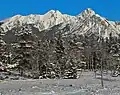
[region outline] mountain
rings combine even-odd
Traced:
[[[57,25],[61,23],[67,23],[71,20],[74,20],[75,18],[74,16],[70,16],[65,14],[63,14],[58,11],[50,10],[52,11],[50,11],[43,15],[33,15],[33,14],[26,16],[17,15],[11,18],[7,19],[3,21],[4,23],[1,27],[3,28],[5,32],[9,30],[10,30],[18,25],[22,26],[24,24],[33,24],[34,27],[39,29],[39,31],[41,31],[49,28],[55,25]]]
[[[9,69],[13,70],[14,69],[18,71],[21,76],[25,73],[27,74],[24,75],[29,77],[36,78],[77,78],[77,69],[81,69],[98,70],[96,69],[101,70],[101,66],[103,69],[111,70],[118,65],[120,56],[120,22],[109,21],[109,20],[95,13],[92,9],[88,8],[81,13],[75,16],[71,16],[66,14],[62,14],[62,13],[58,11],[52,10],[43,15],[34,15],[32,14],[27,16],[17,15],[7,19],[0,22],[0,64],[3,64],[0,66],[0,70],[4,71],[5,70]],[[5,67],[5,69],[1,68]],[[28,74],[29,71],[30,74]],[[5,65],[7,64],[8,66]],[[102,66],[103,63],[103,67]]]
[[[72,34],[82,35],[86,34],[87,35],[91,35],[92,33],[97,34],[100,36],[103,36],[104,38],[109,36],[110,33],[112,33],[112,35],[117,36],[119,33],[120,27],[119,22],[110,21],[103,17],[95,13],[92,9],[89,8],[83,11],[83,12],[76,16],[71,16],[66,14],[62,14],[62,13],[58,11],[52,10],[43,15],[34,15],[32,14],[27,16],[17,15],[2,21],[1,22],[1,27],[5,35],[9,34],[9,36],[12,35],[9,31],[13,31],[15,28],[22,27],[24,25],[31,25],[32,29],[35,30],[32,32],[37,33],[35,31],[39,32],[39,33],[43,31],[53,31],[53,27],[54,28],[54,32],[57,32],[59,30],[64,30],[63,34],[65,35]],[[7,38],[9,38],[8,35]]]

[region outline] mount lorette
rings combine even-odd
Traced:
[[[24,25],[30,25],[32,28],[34,33],[41,33],[47,31],[48,33],[49,34],[53,32],[59,32],[57,31],[62,30],[64,35],[74,34],[78,34],[82,35],[84,34],[91,35],[92,33],[96,33],[96,34],[101,36],[105,38],[106,37],[108,37],[111,32],[113,36],[118,36],[120,30],[120,26],[119,22],[110,21],[103,17],[95,13],[92,9],[89,8],[85,10],[80,14],[76,16],[71,16],[66,14],[62,14],[62,13],[58,11],[52,10],[43,15],[33,15],[33,14],[26,16],[17,15],[2,21],[1,22],[1,26],[0,26],[2,30],[3,35],[5,35],[8,39],[12,41],[13,39],[14,38],[10,36],[13,34],[14,36],[15,32],[16,31],[12,31],[16,28],[21,27]]]

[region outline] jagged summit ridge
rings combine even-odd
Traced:
[[[91,16],[96,14],[95,11],[94,12],[91,8],[87,8],[87,9],[83,11],[78,15],[76,16],[81,16],[82,15],[86,16],[87,15],[91,15]]]
[[[77,16],[73,16],[68,15],[66,14],[62,14],[60,11],[56,10],[51,10],[49,11],[43,15],[31,14],[27,16],[17,15],[14,16],[8,19],[3,21],[4,23],[1,27],[3,28],[6,33],[7,30],[11,30],[14,26],[15,27],[16,24],[19,24],[21,26],[24,24],[34,24],[34,26],[40,30],[40,31],[46,29],[47,29],[55,25],[62,23],[68,23],[73,22],[73,23],[77,21]],[[83,17],[89,14],[95,14],[95,12],[91,9],[89,8],[87,9],[80,14],[78,15],[80,18],[80,15],[84,15]]]
[[[56,11],[54,10],[50,10],[50,11],[43,15],[34,15],[32,14],[27,16],[17,15],[10,18],[6,20],[4,20],[4,24],[1,26],[4,30],[6,33],[7,29],[10,30],[16,26],[16,24],[19,24],[21,26],[24,24],[33,24],[34,26],[35,27],[39,29],[40,31],[51,27],[58,24],[63,23],[69,22],[69,20],[75,18],[74,16],[70,16],[65,14],[60,13],[57,9]]]
[[[98,32],[98,34],[108,36],[111,32],[115,35],[119,32],[120,28],[120,25],[119,25],[112,21],[110,21],[103,17],[95,13],[91,8],[87,8],[87,9],[83,11],[83,12],[76,16],[66,15],[68,14],[62,14],[60,11],[56,10],[51,10],[44,14],[45,15],[31,14],[27,16],[17,15],[10,18],[6,20],[4,20],[4,23],[0,26],[3,28],[4,32],[7,32],[8,30],[12,30],[13,28],[21,26],[25,24],[30,24],[34,27],[38,29],[40,31],[48,29],[56,25],[63,24],[63,26],[65,26],[69,24],[70,26],[70,31],[66,31],[69,32],[70,32],[82,34],[87,33],[90,29],[90,31],[96,33],[94,32]],[[101,32],[105,31],[104,32],[104,33]]]

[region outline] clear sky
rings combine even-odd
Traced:
[[[103,16],[111,20],[115,20],[117,21],[119,20],[120,22],[120,0],[1,0],[0,3],[0,20],[13,16],[17,14],[25,15],[32,14],[43,14],[50,10],[58,10],[62,12],[63,13],[69,14],[72,15],[76,15],[78,14],[87,8],[92,8],[94,11],[102,16]]]

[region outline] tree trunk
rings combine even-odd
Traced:
[[[95,76],[96,79],[96,74],[97,70],[94,70]]]
[[[101,59],[101,86],[104,87],[103,78],[103,63]]]

